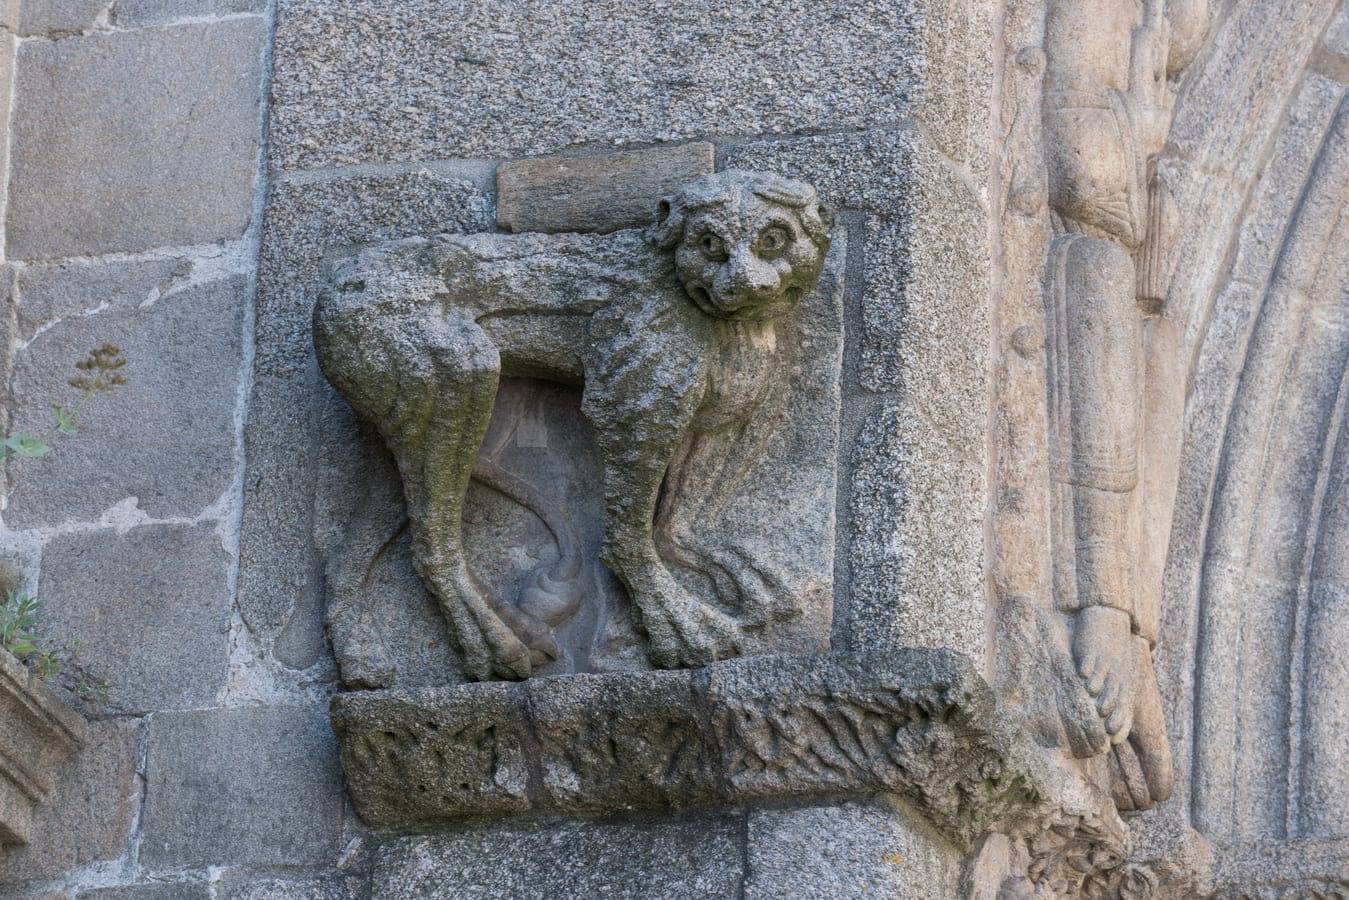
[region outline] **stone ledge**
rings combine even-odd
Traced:
[[[28,843],[32,836],[32,819],[35,808],[49,798],[55,787],[57,769],[82,749],[87,739],[85,722],[11,654],[0,649],[0,846]]]
[[[521,683],[485,683],[446,688],[346,693],[333,699],[331,716],[352,798],[363,819],[377,827],[415,827],[467,817],[539,812],[604,812],[643,808],[674,808],[775,799],[853,795],[882,791],[901,795],[962,849],[999,822],[1036,816],[1056,787],[1042,752],[998,708],[992,692],[965,657],[945,650],[907,649],[891,652],[741,659],[694,670],[540,678]]]

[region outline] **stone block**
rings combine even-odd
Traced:
[[[33,822],[32,839],[27,846],[11,849],[0,858],[0,883],[53,878],[96,861],[115,859],[123,854],[134,820],[138,790],[135,769],[139,724],[136,720],[112,719],[89,724],[85,749],[61,773],[51,798],[39,808]]]
[[[1325,45],[1333,52],[1342,56],[1349,56],[1349,6],[1341,5],[1340,10],[1332,22],[1325,35]]]
[[[132,885],[98,888],[79,892],[76,896],[76,900],[207,900],[213,896],[207,883],[182,881],[183,882],[151,882]]]
[[[0,531],[0,593],[13,590],[26,590],[30,593],[37,593],[37,577],[40,559],[41,541],[37,536],[9,531]]]
[[[366,463],[352,412],[320,376],[313,350],[311,320],[320,264],[326,250],[422,233],[483,231],[494,226],[490,166],[429,166],[406,172],[325,179],[283,179],[272,185],[265,216],[257,308],[255,374],[246,433],[247,469],[241,543],[239,606],[245,621],[265,642],[276,641],[285,665],[305,669],[326,653],[316,547],[322,549],[340,539],[339,516],[323,504],[349,505],[357,501],[353,491]],[[418,592],[399,609],[424,612],[416,623],[444,632],[443,620],[412,575],[411,584]],[[430,673],[449,672],[444,640],[416,661]],[[315,498],[320,481],[332,487],[330,499]]]
[[[838,806],[750,810],[747,837],[748,876],[743,897],[752,900],[787,897],[816,900],[850,897],[901,897],[954,898],[960,895],[961,855],[915,815],[897,810],[882,800],[853,801]]]
[[[89,30],[95,25],[112,4],[114,0],[19,0],[17,33],[22,36],[59,36],[75,34]]]
[[[512,232],[607,232],[654,223],[659,201],[682,185],[714,170],[714,148],[710,143],[698,142],[674,146],[581,157],[550,157],[503,162],[497,172],[498,225]]]
[[[368,889],[368,876],[339,874],[314,878],[288,878],[236,875],[228,876],[216,885],[215,900],[366,900],[371,896]]]
[[[717,744],[696,698],[693,673],[648,674],[636,673],[618,678],[580,675],[569,678],[526,682],[535,734],[539,745],[544,790],[560,808],[610,810],[656,803],[676,806],[715,800],[720,786],[708,773],[716,770]]]
[[[419,898],[452,897],[458,898],[543,897],[565,900],[600,897],[737,898],[744,871],[740,842],[742,815],[723,813],[654,822],[599,822],[571,821],[520,828],[498,827],[431,836],[395,838],[376,850],[371,894],[376,897]]]
[[[5,900],[74,900],[74,893],[64,888],[55,888],[44,885],[27,884],[22,886],[16,885],[11,888],[6,887]]]
[[[142,863],[165,867],[334,865],[339,849],[344,808],[335,742],[321,706],[221,708],[157,714],[152,720],[147,755],[147,789],[141,849]]]
[[[87,740],[85,723],[46,684],[10,653],[0,649],[0,721],[6,725],[0,733],[0,846],[28,843],[36,837],[35,813],[39,806],[50,799],[71,757],[78,753]]]
[[[378,827],[414,827],[471,816],[558,811],[607,811],[811,796],[845,796],[882,791],[903,795],[952,841],[966,847],[993,823],[1037,804],[1052,792],[1038,754],[1016,725],[998,715],[988,688],[961,655],[939,650],[903,650],[857,655],[756,657],[713,664],[695,673],[665,671],[537,678],[524,684],[492,683],[446,688],[349,692],[333,699],[332,716],[353,801],[363,818]]]
[[[43,630],[58,642],[79,642],[70,655],[67,675],[109,681],[108,706],[116,711],[135,712],[209,705],[225,682],[228,665],[229,588],[227,574],[230,561],[213,526],[146,525],[120,533],[111,530],[73,531],[52,538],[44,548],[39,595],[44,603]]]
[[[835,210],[860,210],[882,218],[900,220],[908,218],[910,204],[915,200],[916,156],[921,138],[912,126],[906,126],[806,136],[786,136],[767,139],[722,142],[723,167],[766,171],[802,180],[813,185],[824,202]]]
[[[10,460],[10,475],[15,481],[5,522],[16,528],[51,527],[67,521],[90,521],[132,496],[139,508],[154,518],[196,518],[230,488],[235,476],[235,410],[241,378],[243,314],[249,299],[246,278],[237,276],[195,283],[191,261],[155,261],[139,263],[71,264],[26,267],[20,277],[19,333],[26,346],[17,354],[12,382],[13,428],[42,435],[52,429],[52,405],[75,406],[79,393],[66,382],[78,373],[72,365],[102,343],[116,343],[125,352],[127,386],[91,399],[78,415],[80,434],[57,438],[53,452],[42,458]]]
[[[524,696],[505,682],[466,685],[451,693],[427,689],[391,699],[383,692],[353,692],[334,700],[331,723],[341,745],[342,764],[365,821],[376,826],[401,826],[438,821],[448,814],[469,816],[500,811],[524,811],[530,807],[528,792],[529,771],[524,757],[528,731]]]
[[[117,0],[112,9],[111,20],[113,25],[123,28],[132,28],[150,25],[160,25],[186,18],[199,18],[263,12],[266,7],[266,0]]]
[[[537,155],[575,146],[670,142],[709,135],[749,135],[872,126],[904,119],[918,78],[920,3],[879,4],[857,0],[831,4],[827,12],[815,4],[628,3],[617,0],[579,4],[556,0],[525,6],[506,0],[475,4],[449,3],[444,0],[366,0],[338,5],[319,0],[286,0],[279,5],[271,140],[273,162],[281,169],[309,169],[357,163]]]
[[[262,56],[267,35],[266,22],[260,17],[170,28],[96,33],[54,41],[25,41],[17,58],[7,242],[10,257],[27,260],[141,250],[161,246],[182,246],[238,238],[247,227],[254,199],[260,120]]]

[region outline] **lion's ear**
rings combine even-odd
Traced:
[[[826,233],[826,238],[833,231],[836,224],[836,217],[833,208],[821,202],[818,206],[818,213],[823,227]]]
[[[683,234],[686,212],[683,200],[676,195],[661,200],[657,209],[657,219],[649,233],[652,244],[663,250],[671,250],[678,244]]]

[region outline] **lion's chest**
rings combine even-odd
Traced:
[[[694,426],[700,430],[711,431],[742,422],[750,416],[761,402],[777,369],[779,357],[778,336],[773,322],[756,323],[727,323],[708,357],[706,392],[694,420]]]

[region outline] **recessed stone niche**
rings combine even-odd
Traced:
[[[989,688],[960,654],[930,650],[830,654],[845,235],[809,185],[761,172],[713,172],[709,145],[580,159],[536,160],[504,166],[498,175],[500,225],[529,233],[427,236],[330,251],[316,295],[315,340],[324,373],[364,421],[370,464],[359,474],[345,534],[328,555],[328,623],[347,691],[333,699],[332,718],[356,808],[372,826],[405,828],[476,816],[690,806],[885,791],[902,794],[961,846],[1047,793],[1035,750],[999,712]]]

